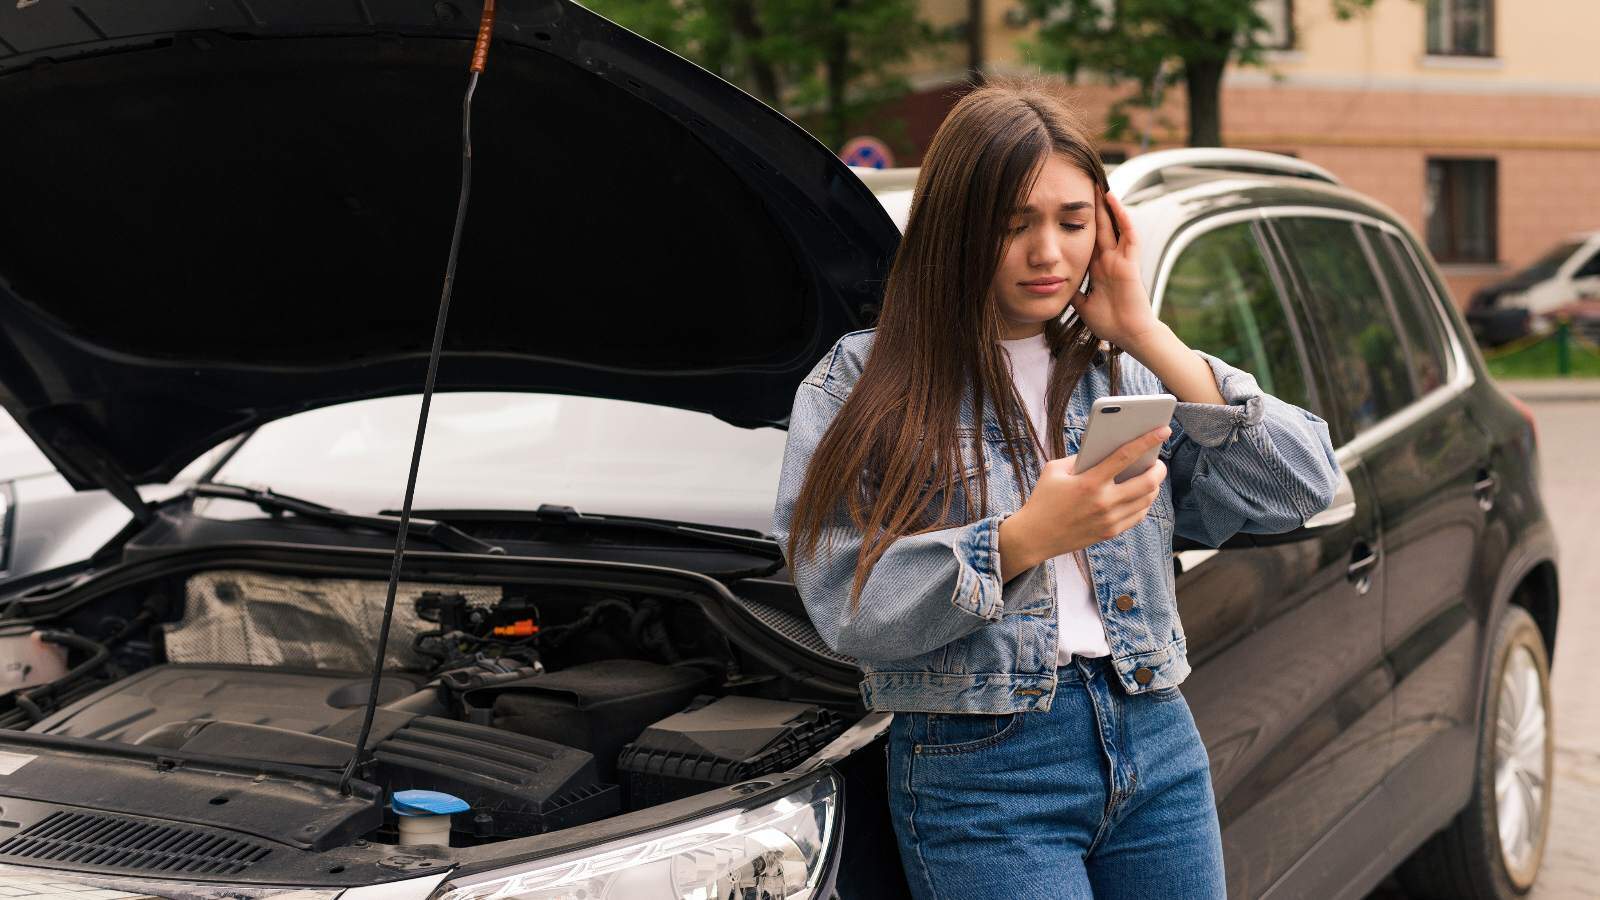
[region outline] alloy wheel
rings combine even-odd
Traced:
[[[1530,883],[1547,821],[1546,799],[1548,723],[1542,674],[1528,647],[1514,646],[1508,656],[1500,682],[1494,760],[1496,810],[1502,859],[1513,880],[1520,884]]]

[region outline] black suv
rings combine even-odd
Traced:
[[[703,511],[727,491],[683,496],[680,516],[572,509],[565,496],[496,503],[439,497],[412,530],[377,692],[367,682],[399,523],[380,508],[343,510],[225,479],[230,466],[297,413],[415,392],[421,384],[456,191],[461,102],[476,10],[431,0],[316,4],[48,2],[0,6],[0,193],[15,213],[0,219],[0,401],[66,480],[123,504],[128,525],[86,557],[0,581],[0,649],[11,689],[0,700],[0,886],[16,897],[71,881],[165,897],[432,898],[889,897],[906,892],[883,795],[885,714],[860,709],[855,664],[826,647],[806,620],[773,541]],[[1183,687],[1211,751],[1234,895],[1358,896],[1398,864],[1440,896],[1506,896],[1524,889],[1537,871],[1549,813],[1548,664],[1557,613],[1555,546],[1537,494],[1532,425],[1488,379],[1426,254],[1400,219],[1302,162],[1263,154],[1176,150],[1137,157],[1111,174],[1150,251],[1144,265],[1162,316],[1188,340],[1253,372],[1264,387],[1329,419],[1350,481],[1330,508],[1297,533],[1173,550],[1195,672]],[[504,8],[474,108],[474,194],[438,380],[442,391],[519,391],[696,410],[704,427],[778,436],[798,382],[839,335],[867,324],[899,232],[863,181],[796,125],[719,79],[566,0]],[[526,428],[553,469],[563,448],[605,456],[547,407],[532,404]],[[272,445],[287,467],[332,458],[329,447]],[[148,490],[198,466],[186,489]],[[369,702],[377,708],[364,752],[358,734]]]
[[[1537,874],[1547,833],[1553,773],[1548,680],[1558,613],[1556,547],[1539,493],[1532,416],[1495,385],[1421,242],[1392,210],[1343,186],[1327,172],[1296,159],[1246,152],[1196,149],[1149,154],[1117,167],[1110,178],[1151,248],[1145,260],[1160,316],[1185,340],[1252,372],[1265,389],[1328,420],[1348,482],[1333,506],[1298,531],[1278,536],[1241,536],[1219,548],[1175,547],[1178,598],[1196,669],[1183,687],[1210,752],[1227,857],[1230,896],[1359,896],[1399,863],[1402,880],[1416,897],[1498,897],[1525,892]]]
[[[1538,490],[1532,414],[1493,383],[1422,243],[1392,210],[1347,188],[1325,169],[1295,158],[1244,150],[1197,148],[1147,153],[1110,169],[1111,188],[1127,206],[1146,248],[1142,264],[1158,314],[1186,341],[1253,373],[1264,389],[1327,419],[1346,478],[1333,505],[1296,532],[1239,536],[1214,549],[1184,541],[1174,548],[1177,594],[1195,670],[1182,687],[1210,753],[1232,897],[1359,897],[1396,867],[1412,897],[1494,897],[1526,892],[1538,872],[1549,818],[1552,770],[1548,679],[1558,612],[1556,549]],[[860,171],[892,214],[903,220],[914,170]]]

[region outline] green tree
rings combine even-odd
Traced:
[[[936,40],[933,30],[919,17],[917,0],[586,0],[592,10],[692,60],[796,119],[836,150],[863,119],[909,90],[909,84],[893,70],[917,49]]]
[[[1158,107],[1163,90],[1181,81],[1186,86],[1190,146],[1221,146],[1221,82],[1226,64],[1263,65],[1261,30],[1268,24],[1256,11],[1256,0],[1023,0],[1023,8],[1039,26],[1037,38],[1024,46],[1039,66],[1063,72],[1074,79],[1085,70],[1137,85],[1134,93],[1115,102],[1108,120],[1107,137],[1118,140],[1128,133],[1130,106]],[[1346,20],[1371,7],[1375,0],[1328,0],[1337,18]]]

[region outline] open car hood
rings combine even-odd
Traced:
[[[473,0],[363,0],[318,4],[277,0],[38,0],[0,6],[0,198],[0,401],[72,483],[130,495],[132,484],[163,480],[222,439],[274,418],[337,402],[421,389],[459,186],[461,102],[479,8]],[[780,114],[714,75],[566,0],[502,1],[493,51],[473,103],[473,192],[438,381],[440,390],[519,390],[604,396],[700,410],[745,425],[784,424],[798,383],[834,339],[866,321],[899,234],[866,187],[830,150]]]

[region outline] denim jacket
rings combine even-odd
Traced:
[[[868,710],[1001,713],[1050,709],[1056,684],[1057,630],[1054,558],[1002,582],[998,527],[1024,500],[992,407],[979,424],[965,400],[961,420],[964,479],[989,474],[989,509],[967,512],[958,488],[951,504],[952,519],[966,524],[898,538],[871,568],[856,613],[849,612],[849,596],[862,537],[841,507],[835,511],[813,558],[789,560],[794,583],[813,624],[829,648],[855,658],[865,676],[858,687]],[[1177,403],[1171,434],[1159,451],[1169,470],[1155,503],[1137,526],[1086,548],[1090,579],[1118,678],[1129,693],[1175,689],[1190,672],[1173,586],[1172,540],[1174,532],[1214,548],[1237,532],[1278,533],[1294,529],[1331,503],[1340,475],[1324,419],[1261,391],[1252,375],[1202,352],[1226,404]],[[773,520],[773,535],[786,547],[794,504],[812,453],[862,371],[874,335],[870,328],[841,336],[798,388],[793,404]],[[1079,381],[1066,408],[1064,437],[1068,454],[1076,453],[1093,400],[1110,392],[1103,356]],[[1125,353],[1120,365],[1121,394],[1170,393],[1153,373]],[[975,428],[983,429],[982,458],[977,458],[969,441]],[[1023,467],[1030,485],[1038,474]]]

